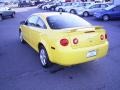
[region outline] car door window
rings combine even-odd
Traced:
[[[100,8],[100,4],[98,4],[91,6],[90,9],[96,8]]]
[[[120,6],[118,6],[113,9],[116,11],[120,11]]]
[[[101,8],[105,8],[109,6],[105,4],[101,4]]]
[[[38,28],[47,29],[46,25],[45,24],[41,18],[39,18],[36,25]]]
[[[29,18],[28,19],[26,23],[28,26],[36,26],[36,25],[38,18],[37,16],[32,16]]]

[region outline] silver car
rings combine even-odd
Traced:
[[[62,3],[62,5],[55,8],[55,11],[61,12],[65,11],[64,8],[72,5],[72,2],[64,2],[66,3]]]
[[[94,14],[94,12],[101,10],[109,6],[110,5],[106,4],[94,3],[96,4],[92,4],[84,7],[76,8],[74,8],[75,15],[76,14],[81,16],[85,16],[86,17]]]
[[[65,12],[67,12],[71,13],[76,14],[75,9],[79,8],[83,7],[82,8],[91,4],[92,3],[87,2],[81,3],[83,2],[76,2],[74,3],[70,6],[69,7],[65,7]]]
[[[11,16],[13,19],[15,16],[15,11],[14,11],[7,7],[0,7],[0,20],[1,22],[3,18],[9,16]]]

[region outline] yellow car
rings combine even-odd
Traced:
[[[83,19],[75,15],[67,13],[51,12],[46,12],[42,13],[37,13],[33,14],[24,21],[22,21],[19,29],[19,36],[20,40],[22,43],[26,42],[35,50],[39,53],[39,55],[40,61],[43,67],[48,67],[51,63],[55,63],[60,65],[67,66],[78,64],[94,60],[104,57],[107,54],[108,50],[109,43],[108,43],[106,31],[101,27],[97,26],[93,26],[89,23]]]

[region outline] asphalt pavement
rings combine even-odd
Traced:
[[[24,8],[26,7],[23,8],[16,8],[16,17],[14,18],[7,18],[0,22],[0,90],[120,90],[120,20],[115,20],[104,22],[100,20],[97,20],[93,17],[87,17],[83,18],[85,19],[94,25],[98,25],[103,26],[106,30],[108,34],[108,39],[110,43],[108,55],[98,60],[78,65],[69,67],[63,67],[56,65],[53,66],[47,69],[42,68],[41,64],[40,63],[38,54],[27,44],[21,44],[19,40],[18,31],[20,21],[24,20],[30,15],[33,13],[40,12],[45,12],[35,7],[30,7]]]

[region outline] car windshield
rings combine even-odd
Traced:
[[[75,2],[77,3],[72,3],[73,6],[77,6],[81,3]]]
[[[69,14],[61,14],[59,15],[55,15],[47,17],[47,21],[51,29],[61,29],[68,28],[81,27],[88,27],[92,25],[83,19],[75,15]]]
[[[91,5],[86,5],[85,8],[88,8],[92,6],[94,4],[89,4]]]
[[[116,6],[112,5],[110,6],[104,9],[106,10],[110,10]]]

